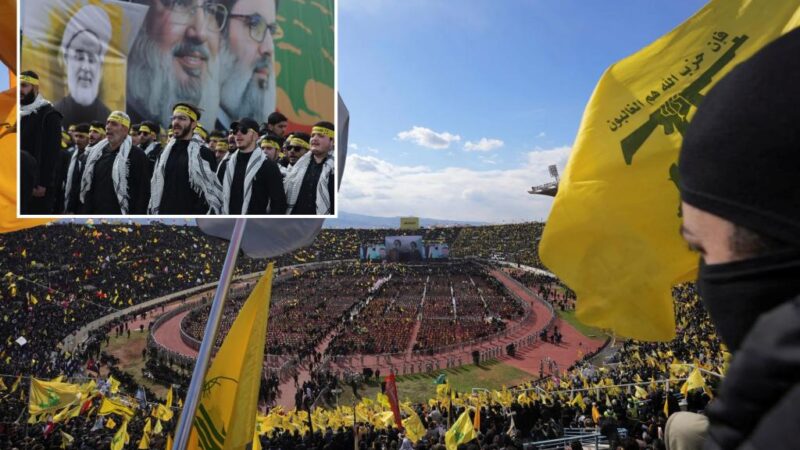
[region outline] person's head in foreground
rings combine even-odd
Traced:
[[[774,41],[735,68],[708,92],[685,134],[679,164],[683,220],[682,233],[689,245],[700,253],[701,260],[697,283],[698,291],[722,340],[734,354],[717,399],[707,409],[710,425],[706,448],[787,448],[782,434],[800,424],[800,411],[796,406],[800,400],[800,305],[800,156],[800,28]]]
[[[319,161],[325,158],[333,148],[334,142],[334,128],[332,123],[323,121],[317,123],[313,126],[310,141],[310,149],[314,157]]]

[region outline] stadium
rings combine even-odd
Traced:
[[[535,251],[542,223],[406,229],[324,229],[310,247],[278,258],[271,303],[259,402],[262,413],[295,414],[306,409],[334,412],[380,396],[384,376],[395,374],[399,394],[424,422],[424,434],[437,434],[436,417],[450,413],[452,421],[472,400],[489,396],[481,414],[481,430],[529,444],[552,440],[560,445],[580,438],[585,444],[605,446],[628,438],[644,427],[655,440],[668,412],[702,409],[712,394],[725,363],[724,354],[690,284],[674,290],[679,327],[678,337],[670,343],[619,342],[600,330],[585,327],[574,319],[574,294],[543,269]],[[98,423],[124,421],[114,413],[96,414],[103,395],[96,395],[71,418],[47,417],[44,427],[27,425],[31,376],[44,381],[61,376],[75,384],[95,379],[101,388],[112,377],[122,396],[138,407],[128,425],[128,434],[141,437],[151,406],[162,404],[170,386],[176,399],[184,397],[226,246],[190,225],[89,223],[84,225],[60,224],[3,235],[2,325],[9,340],[3,343],[1,366],[5,390],[1,421],[5,428],[3,449],[35,442],[54,447],[62,445],[62,431],[86,446],[108,446],[116,431]],[[298,415],[297,425],[278,427],[263,435],[266,448],[328,440],[331,449],[352,447],[353,427],[328,418],[306,424]],[[217,340],[220,345],[266,261],[241,257]],[[420,243],[419,258],[399,253],[401,261],[369,260],[367,249],[397,240]],[[363,439],[391,439],[399,431],[380,421],[378,412],[358,426]],[[149,448],[162,448],[164,440],[178,416],[160,422],[166,432],[152,437]],[[703,383],[680,392],[689,374],[700,369]],[[427,250],[446,244],[450,251],[444,255]],[[436,381],[458,394],[442,396]],[[64,250],[56,255],[48,250],[54,241]]]

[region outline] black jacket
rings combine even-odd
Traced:
[[[781,449],[798,448],[799,444],[794,436],[800,424],[800,335],[800,296],[761,315],[745,339],[741,347],[734,357],[720,389],[718,398],[711,402],[706,409],[710,421],[709,434],[705,444],[705,449]]]
[[[20,138],[21,149],[27,151],[36,159],[38,170],[36,177],[36,184],[49,189],[55,187],[55,174],[61,143],[61,126],[62,118],[60,113],[49,104],[45,104],[34,113],[21,117]]]

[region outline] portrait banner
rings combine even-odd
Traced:
[[[21,18],[22,32],[21,70],[32,70],[40,75],[40,90],[62,115],[64,126],[95,120],[105,121],[112,110],[124,110],[126,102],[126,64],[128,52],[141,26],[147,8],[133,3],[115,1],[69,0],[25,0]]]

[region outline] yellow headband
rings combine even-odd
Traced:
[[[316,126],[312,128],[312,134],[320,134],[328,137],[332,139],[334,138],[334,131],[323,127]]]
[[[290,146],[296,146],[301,147],[307,149],[309,149],[309,144],[303,140],[299,138],[292,138],[290,142]]]
[[[22,82],[33,85],[38,86],[41,82],[37,79],[27,75],[21,75],[19,78],[20,82]]]
[[[207,139],[208,134],[205,129],[199,126],[198,125],[195,129],[198,134],[204,139]]]
[[[72,124],[74,125],[70,125],[68,129],[70,131],[74,131],[76,129],[76,125]]]
[[[91,126],[90,128],[90,132],[93,131],[100,133],[101,135],[105,135],[105,130],[101,128],[95,126]]]
[[[139,130],[140,134],[142,132],[149,133],[153,133],[155,132],[148,127],[149,126],[143,125],[141,126],[140,126]]]
[[[130,118],[118,111],[114,111],[108,117],[107,121],[113,121],[118,123],[130,129]]]
[[[173,113],[174,114],[179,114],[177,113],[183,114],[190,118],[191,120],[195,121],[199,120],[197,115],[194,111],[187,107],[183,105],[179,105],[174,108]]]
[[[261,148],[271,147],[276,149],[280,149],[280,146],[274,140],[270,140],[266,139],[261,141]]]
[[[215,149],[215,151],[227,151],[229,148],[228,142],[221,140],[217,142]]]

